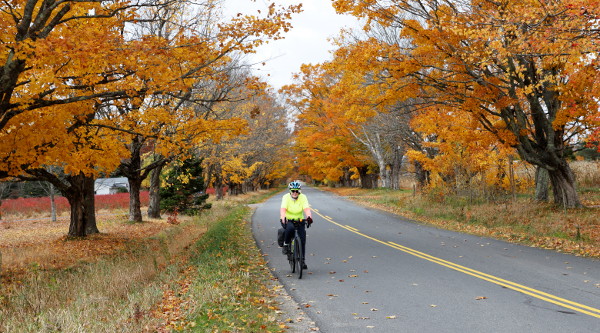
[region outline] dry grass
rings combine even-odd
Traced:
[[[167,332],[165,311],[156,308],[158,304],[164,304],[165,290],[181,290],[179,283],[194,243],[204,234],[210,225],[231,213],[233,207],[238,207],[245,197],[229,201],[213,202],[213,208],[197,218],[177,217],[181,224],[174,225],[162,220],[152,220],[136,224],[127,223],[125,215],[99,217],[98,224],[101,234],[77,240],[66,240],[65,235],[68,230],[68,221],[48,222],[42,221],[2,222],[0,236],[2,268],[0,298],[0,332],[144,332]]]
[[[596,187],[600,186],[600,161],[575,161],[570,164],[576,177],[579,187]]]
[[[160,299],[164,280],[172,273],[165,270],[172,258],[206,230],[206,225],[191,221],[179,226],[167,226],[164,222],[154,221],[136,225],[113,222],[111,227],[105,226],[106,233],[79,240],[66,240],[61,236],[49,242],[39,242],[31,241],[16,248],[3,249],[2,296],[0,298],[0,332],[54,332],[58,331],[75,332],[138,332],[142,330],[141,321],[135,319],[141,309],[148,309]],[[146,316],[143,326],[158,327],[161,320]],[[137,227],[136,232],[127,232]],[[35,235],[35,228],[29,231]],[[142,241],[150,236],[152,240]],[[18,258],[20,252],[26,254]]]
[[[2,277],[5,285],[10,280],[18,279],[21,274],[27,272],[31,266],[35,266],[39,269],[46,270],[66,268],[84,262],[96,260],[100,256],[108,256],[123,250],[130,243],[137,239],[146,238],[173,227],[164,220],[147,220],[143,223],[136,224],[126,223],[127,218],[111,215],[98,215],[98,227],[102,233],[81,239],[67,240],[65,236],[69,227],[69,220],[61,220],[53,222],[44,219],[14,222],[0,222],[1,231],[0,236],[0,250],[2,254]],[[187,221],[191,220],[188,216]]]

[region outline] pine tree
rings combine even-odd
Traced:
[[[161,205],[161,209],[170,212],[180,212],[189,215],[196,215],[203,209],[211,209],[211,204],[206,202],[209,194],[205,194],[205,187],[202,175],[201,159],[193,157],[187,159],[180,164],[174,166],[167,174],[164,180],[164,186],[160,189]]]

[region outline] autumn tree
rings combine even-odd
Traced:
[[[337,102],[336,106],[341,112],[341,118],[344,124],[356,139],[372,157],[379,169],[380,187],[399,189],[399,178],[405,152],[414,139],[415,133],[410,130],[409,122],[412,110],[410,101],[403,101],[390,91],[387,80],[388,60],[388,49],[395,46],[399,42],[393,38],[395,30],[380,28],[378,32],[365,35],[363,39],[347,32],[337,39],[337,45],[341,46],[334,52],[334,57],[329,67],[338,79],[331,91]]]
[[[348,129],[340,118],[340,109],[336,107],[336,101],[331,98],[331,90],[337,79],[328,72],[325,64],[318,65],[303,65],[299,73],[295,74],[295,84],[284,86],[281,91],[287,96],[287,102],[294,110],[292,114],[295,118],[293,140],[297,163],[300,173],[308,175],[316,181],[334,183],[344,182],[348,186],[353,180],[353,170],[366,170],[365,166],[370,162],[365,160],[365,155],[353,147],[354,139]]]
[[[287,92],[294,96],[294,104],[299,110],[300,125],[310,115],[320,122],[327,122],[338,128],[336,133],[325,132],[321,129],[316,130],[315,139],[321,135],[324,140],[339,140],[346,141],[345,150],[356,156],[360,155],[365,163],[361,166],[357,165],[351,168],[360,174],[363,187],[370,183],[369,176],[379,178],[379,186],[397,188],[405,151],[409,148],[432,152],[420,146],[422,141],[421,134],[412,130],[409,124],[414,108],[414,99],[407,99],[402,90],[395,89],[400,84],[389,80],[394,61],[389,55],[397,50],[404,42],[398,38],[398,31],[392,27],[384,27],[380,25],[366,33],[359,34],[352,31],[345,31],[334,41],[338,48],[333,54],[333,61],[321,64],[318,75],[316,70],[309,74],[309,65],[302,69],[303,73],[297,76],[299,83],[289,87]],[[424,183],[427,178],[420,164],[416,163],[419,182]],[[321,146],[318,150],[332,152],[325,146]],[[307,147],[304,139],[297,147]],[[330,148],[340,147],[334,144]]]
[[[196,63],[197,68],[189,73],[181,73],[181,79],[189,79],[197,82],[173,91],[160,91],[154,94],[143,92],[137,96],[109,103],[106,107],[106,117],[111,117],[111,111],[116,111],[117,115],[111,118],[122,121],[118,124],[123,131],[121,135],[130,153],[128,157],[123,159],[117,173],[127,176],[130,186],[129,221],[142,222],[140,198],[141,183],[156,170],[152,179],[150,198],[149,217],[160,218],[159,176],[163,167],[173,160],[186,153],[193,146],[192,139],[203,134],[190,130],[189,122],[195,122],[193,118],[210,118],[206,115],[190,112],[199,103],[216,103],[224,97],[208,91],[205,87],[210,85],[200,81],[214,81],[221,71],[220,67],[227,66],[228,58],[222,57],[221,61],[217,60],[222,54],[216,50],[207,50],[195,52],[199,54],[205,53],[204,65],[200,62]],[[145,36],[157,36],[176,46],[181,35],[191,32],[202,33],[217,25],[216,7],[211,5],[195,7],[184,1],[168,3],[160,7],[143,9],[141,13],[142,19],[130,29],[131,39],[141,39]],[[160,60],[177,67],[185,59],[168,57]],[[144,158],[149,152],[152,162],[145,163]],[[210,94],[218,96],[211,100]]]
[[[290,132],[287,127],[288,120],[285,108],[278,101],[274,92],[261,81],[251,77],[247,71],[241,71],[238,75],[246,80],[251,79],[254,84],[239,85],[231,94],[231,102],[219,106],[222,112],[230,113],[243,120],[245,125],[243,133],[239,136],[226,138],[212,142],[202,148],[201,153],[204,157],[204,162],[207,178],[210,185],[215,188],[217,198],[221,199],[224,194],[222,191],[225,186],[229,188],[230,193],[237,194],[256,189],[267,188],[283,177],[289,169],[291,159],[289,145]]]
[[[141,44],[134,42],[127,46],[121,32],[127,21],[139,6],[128,3],[64,2],[54,6],[42,5],[36,7],[36,1],[11,2],[10,9],[2,13],[13,18],[1,21],[7,24],[3,38],[4,44],[11,45],[4,54],[6,63],[2,77],[5,81],[1,85],[5,102],[1,108],[3,119],[1,134],[4,138],[2,148],[2,171],[22,179],[39,179],[49,181],[67,197],[71,207],[71,222],[69,235],[78,236],[99,232],[95,224],[93,175],[102,172],[107,173],[116,166],[115,162],[122,151],[115,149],[118,141],[108,128],[93,128],[86,126],[96,120],[95,113],[102,101],[126,96],[133,88],[148,89],[132,76],[131,66],[136,57],[134,50]],[[48,166],[60,167],[61,171],[57,173]],[[124,63],[127,52],[132,61]]]
[[[368,3],[350,0],[335,0],[334,5],[339,12],[351,13],[385,25],[394,25],[402,28],[402,37],[411,41],[411,47],[396,55],[397,65],[392,73],[399,81],[413,80],[405,87],[430,104],[443,104],[446,117],[450,108],[454,117],[471,117],[478,128],[483,128],[503,142],[515,148],[521,158],[548,171],[551,181],[555,203],[569,207],[580,207],[575,179],[567,161],[568,148],[582,131],[596,125],[592,121],[598,112],[598,100],[597,59],[589,56],[597,52],[598,31],[595,26],[600,7],[600,3],[585,1],[509,1],[497,2],[485,0],[471,1],[373,1]]]
[[[238,41],[226,48],[214,50],[201,50],[212,57],[198,63],[192,71],[184,74],[186,79],[194,82],[191,86],[179,91],[172,91],[157,98],[152,98],[163,105],[168,104],[171,119],[178,120],[174,123],[162,122],[154,124],[154,128],[146,138],[137,137],[128,145],[134,154],[121,165],[121,169],[129,178],[133,189],[137,189],[150,172],[157,168],[152,178],[149,216],[160,217],[157,210],[159,173],[164,165],[192,147],[205,145],[209,142],[218,141],[221,135],[232,135],[238,132],[243,123],[237,120],[235,113],[215,113],[218,104],[230,102],[229,92],[242,86],[255,84],[253,79],[247,75],[238,79],[235,73],[241,68],[247,67],[239,58],[242,53],[252,51],[249,47],[265,42],[259,38],[261,33],[239,31],[239,23],[248,19],[241,16],[233,19],[230,25],[223,24],[216,26],[219,8],[209,5],[200,9],[199,13],[177,2],[169,6],[161,7],[159,11],[148,11],[149,18],[141,24],[140,30],[148,30],[151,34],[174,40],[181,31],[196,31],[218,40],[226,37]],[[287,24],[280,20],[286,17],[276,12],[274,5],[269,7],[269,12],[266,18],[260,19],[254,18],[250,22],[257,27],[262,24],[263,28],[281,26],[287,30]],[[153,162],[140,166],[139,146],[147,139],[151,139]],[[131,191],[130,210],[130,219],[141,220],[138,191]],[[264,35],[279,38],[276,29],[272,32],[265,31]],[[137,129],[143,123],[147,126],[149,121],[144,117],[138,124]],[[147,113],[148,107],[157,107],[145,105],[142,109]],[[290,7],[290,11],[296,11],[298,7]],[[174,61],[170,57],[164,61]],[[233,23],[236,29],[230,29]],[[176,58],[174,64],[179,63]]]
[[[198,76],[207,76],[232,52],[251,52],[253,48],[271,38],[279,38],[281,32],[289,27],[288,21],[292,13],[298,11],[300,7],[277,8],[272,5],[265,17],[241,16],[225,24],[218,25],[216,36],[205,35],[207,31],[179,30],[175,41],[149,34],[132,39],[128,32],[128,22],[135,22],[140,18],[138,9],[154,5],[149,3],[137,3],[66,1],[55,6],[39,5],[34,0],[11,2],[2,13],[2,42],[6,45],[1,58],[5,62],[0,83],[0,138],[2,136],[0,177],[16,176],[22,179],[42,179],[52,182],[69,200],[71,207],[71,224],[69,235],[83,236],[97,231],[93,203],[93,176],[102,173],[110,173],[128,153],[123,144],[123,134],[146,136],[148,132],[146,125],[138,128],[138,124],[185,121],[190,118],[174,116],[165,105],[137,109],[135,113],[120,113],[115,106],[123,100],[136,101],[130,105],[142,105],[147,96],[185,96],[198,80]],[[185,124],[202,134],[212,127],[211,122],[205,119],[198,119]],[[45,166],[62,166],[67,177],[60,179]],[[96,117],[108,104],[112,117]],[[181,108],[185,115],[193,114],[193,109]]]

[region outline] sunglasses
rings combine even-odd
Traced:
[[[300,193],[300,191],[298,190],[291,190],[291,193]]]

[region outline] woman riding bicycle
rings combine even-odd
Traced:
[[[284,239],[283,254],[289,254],[289,245],[294,235],[296,228],[290,220],[302,221],[306,215],[306,219],[307,227],[310,227],[313,221],[311,216],[311,212],[307,196],[301,193],[301,183],[293,181],[288,185],[290,193],[285,194],[282,198],[280,213],[280,222],[285,230]],[[297,230],[303,245],[302,249],[303,257],[305,259],[306,237],[305,223],[300,223]],[[305,262],[302,262],[303,269],[307,269]]]

